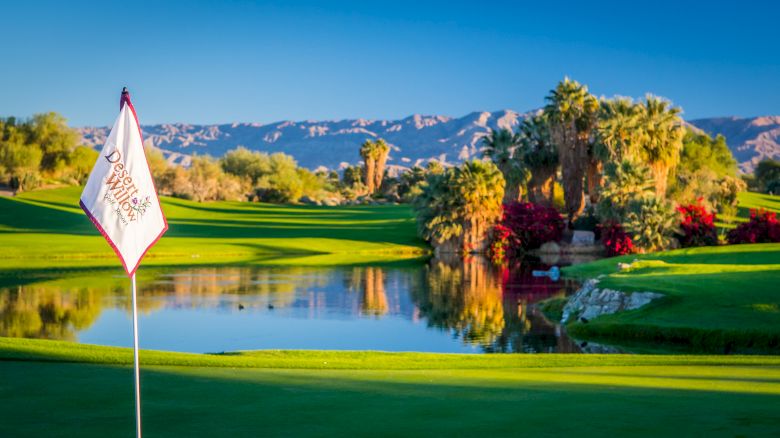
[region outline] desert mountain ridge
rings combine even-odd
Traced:
[[[452,164],[481,155],[481,139],[492,129],[506,128],[513,129],[535,110],[522,113],[511,110],[473,112],[461,117],[415,114],[399,120],[373,120],[363,119],[288,121],[269,123],[244,123],[197,125],[181,123],[149,125],[142,126],[145,143],[160,149],[171,163],[188,165],[193,155],[210,155],[218,157],[238,146],[265,152],[283,152],[293,156],[303,166],[313,169],[321,168],[336,169],[360,162],[359,147],[366,139],[383,138],[392,146],[388,163],[391,171],[421,165],[433,159]],[[688,123],[712,135],[723,134],[743,171],[750,172],[761,159],[780,157],[780,115],[748,118],[722,117],[691,120]],[[101,148],[109,132],[109,127],[83,127],[79,129],[85,144]]]

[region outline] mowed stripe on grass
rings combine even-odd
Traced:
[[[769,436],[780,431],[780,358],[704,356],[462,355],[405,353],[296,351],[248,352],[225,355],[200,355],[141,351],[145,433],[149,436],[315,436],[482,435],[503,436],[576,434],[580,436],[656,436],[664,434],[722,436]],[[131,357],[128,349],[81,345],[78,352],[69,343],[33,340],[0,339],[1,435],[48,436],[56,435],[119,436],[133,434]]]

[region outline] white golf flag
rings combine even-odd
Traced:
[[[129,94],[124,91],[120,103],[120,112],[106,141],[80,198],[80,204],[82,208],[115,251],[128,275],[133,276],[145,253],[162,237],[168,227],[166,219],[162,211],[145,154],[140,129],[134,107],[130,101]]]

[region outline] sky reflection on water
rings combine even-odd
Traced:
[[[578,352],[578,347],[564,335],[560,327],[547,321],[532,304],[542,299],[571,292],[572,285],[531,276],[530,269],[540,265],[525,263],[500,271],[476,257],[464,261],[447,262],[435,259],[425,263],[390,266],[347,267],[265,267],[233,266],[146,270],[139,275],[140,340],[142,348],[194,352],[214,352],[257,349],[326,349],[447,352]],[[106,345],[131,346],[128,280],[103,272],[69,274],[55,280],[0,288],[0,336],[60,339]]]

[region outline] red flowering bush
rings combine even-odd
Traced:
[[[609,257],[635,253],[635,248],[630,237],[619,223],[608,223],[600,226],[601,230],[602,242],[605,246],[606,252]]]
[[[505,226],[511,231],[515,244],[524,250],[528,250],[540,247],[543,243],[560,240],[565,226],[562,216],[553,208],[526,202],[514,202],[503,206],[503,214],[501,224]]]
[[[741,224],[729,232],[727,236],[728,241],[732,244],[751,243],[761,243],[780,242],[780,222],[777,221],[776,213],[763,210],[751,210],[750,221]]]
[[[701,197],[697,203],[678,207],[677,211],[683,216],[680,225],[680,231],[676,236],[682,247],[708,246],[717,245],[718,241],[717,232],[714,223],[717,214],[708,212],[702,203]]]
[[[489,255],[494,262],[500,263],[504,260],[516,257],[524,251],[540,247],[544,243],[550,241],[560,241],[565,226],[562,216],[553,208],[525,202],[514,202],[503,206],[503,212],[501,222],[493,228],[491,235],[491,243],[489,251]]]

